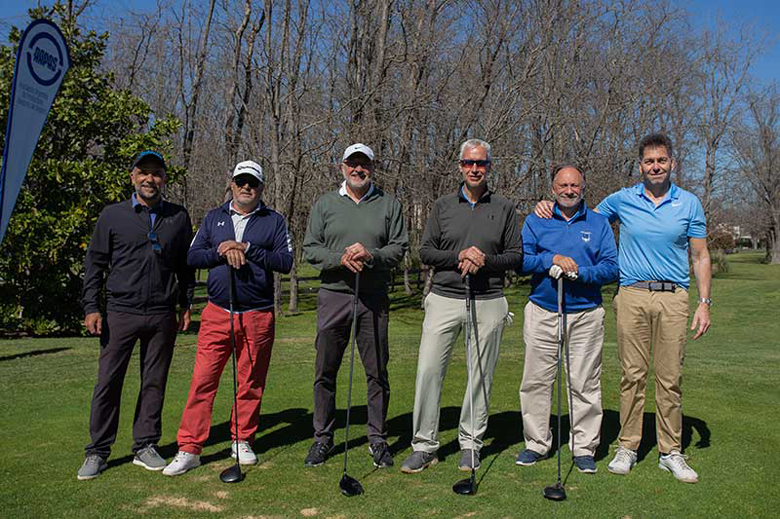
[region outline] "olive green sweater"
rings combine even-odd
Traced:
[[[392,269],[399,263],[408,247],[408,238],[401,205],[397,199],[374,186],[373,192],[358,203],[336,191],[325,193],[313,206],[303,246],[305,260],[320,270],[321,288],[341,292],[354,293],[355,274],[339,263],[346,248],[358,241],[374,256],[373,262],[361,271],[359,289],[361,293],[386,293]]]

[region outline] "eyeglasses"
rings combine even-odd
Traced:
[[[253,189],[259,188],[260,182],[254,177],[246,175],[242,175],[233,180],[237,187],[243,187],[246,185]]]
[[[373,162],[371,161],[363,161],[351,160],[349,159],[344,161],[344,164],[350,168],[354,169],[360,166],[364,169],[371,169]]]
[[[486,167],[492,162],[489,160],[479,160],[465,159],[461,159],[459,162],[461,166],[466,167],[471,167],[475,165],[480,168]]]
[[[151,243],[153,249],[156,254],[161,254],[162,250],[161,244],[159,242],[156,234],[154,231],[150,231],[147,235],[147,236]]]

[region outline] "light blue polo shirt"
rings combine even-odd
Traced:
[[[688,256],[689,238],[706,238],[706,221],[701,203],[695,195],[672,184],[664,199],[656,206],[645,194],[644,185],[641,183],[625,188],[608,196],[595,209],[611,221],[620,221],[619,253],[618,258],[620,274],[620,285],[625,286],[640,281],[656,280],[673,282],[687,289],[690,282]]]

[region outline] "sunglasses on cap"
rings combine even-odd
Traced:
[[[242,175],[237,177],[232,181],[239,187],[243,187],[247,185],[251,188],[255,189],[259,187],[260,183],[256,178],[250,175]]]
[[[490,160],[478,160],[466,159],[462,159],[458,161],[462,167],[470,167],[475,165],[481,168],[486,167],[490,164]]]

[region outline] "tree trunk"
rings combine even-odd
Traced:
[[[297,262],[294,261],[292,267],[290,274],[290,289],[288,309],[288,313],[293,314],[298,312],[298,289]]]
[[[411,265],[410,256],[407,250],[404,256],[404,284],[405,292],[407,296],[412,296],[413,292],[411,285],[410,276],[410,269]]]

